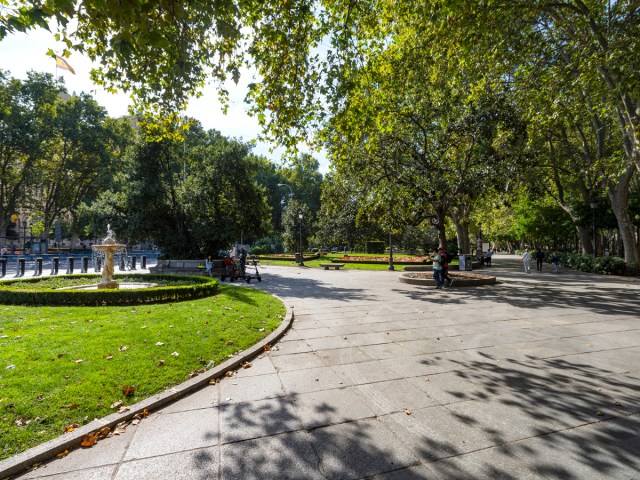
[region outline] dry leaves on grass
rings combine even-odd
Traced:
[[[133,396],[135,392],[135,385],[128,386],[126,385],[122,385],[122,389],[123,395],[127,396],[128,397]]]
[[[125,345],[120,347],[119,346],[119,351],[124,351],[128,350],[129,347]]]
[[[73,431],[78,428],[79,428],[79,424],[75,423],[72,423],[64,428],[64,432],[67,433],[69,433]]]

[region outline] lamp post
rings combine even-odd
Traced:
[[[300,239],[300,261],[299,266],[304,266],[303,257],[302,233],[302,228],[303,214],[304,213],[300,212],[298,214],[299,221]]]
[[[21,219],[22,223],[23,231],[23,255],[25,254],[26,244],[26,231],[28,222],[28,218],[26,216]]]
[[[598,206],[596,199],[592,199],[590,203],[590,205],[592,212],[592,225],[593,243],[592,256],[595,261],[596,255],[596,224],[595,213]]]

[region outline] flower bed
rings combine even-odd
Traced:
[[[332,258],[330,262],[337,263],[349,263],[372,264],[389,264],[389,257],[363,256],[357,256],[345,255],[341,258]],[[431,264],[431,260],[427,261],[427,256],[415,257],[393,257],[393,264],[403,265],[426,264]]]

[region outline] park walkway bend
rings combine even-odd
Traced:
[[[490,270],[502,281],[497,285],[440,291],[398,282],[400,272],[264,267],[262,283],[239,288],[262,288],[283,298],[296,314],[292,329],[270,352],[253,361],[253,366],[160,410],[120,436],[109,438],[90,449],[79,450],[18,478],[55,480],[356,479],[396,480],[405,479],[640,479],[640,284],[630,280],[569,272],[551,273],[548,264],[542,273],[523,274],[515,257],[497,256]]]

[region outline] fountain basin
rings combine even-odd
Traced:
[[[495,284],[497,283],[496,277],[482,274],[461,272],[453,272],[449,271],[448,274],[453,281],[452,288],[461,287],[477,286]],[[432,272],[409,272],[411,273],[406,273],[399,277],[400,282],[409,284],[436,287]]]
[[[114,282],[112,283],[116,283],[116,287],[125,290],[147,288],[155,287],[160,284],[148,282]],[[103,283],[98,284],[76,286],[63,287],[56,290],[96,290],[110,287],[102,287]]]

